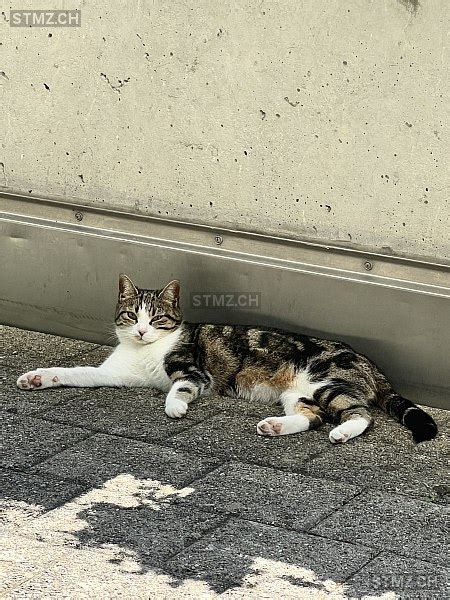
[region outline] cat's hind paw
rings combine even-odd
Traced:
[[[275,418],[267,418],[261,421],[257,425],[257,432],[259,435],[272,436],[277,436],[281,434],[283,426],[282,422],[279,418],[273,417]]]
[[[17,387],[24,390],[45,389],[51,387],[56,387],[60,385],[58,376],[50,369],[36,369],[38,370],[31,371],[20,376],[17,381]]]
[[[350,433],[341,431],[339,426],[337,427],[336,427],[330,432],[329,437],[331,443],[333,444],[337,444],[344,443],[349,439],[350,439]]]
[[[365,418],[356,416],[342,423],[330,431],[329,438],[332,444],[337,444],[344,443],[351,439],[360,435],[366,430],[369,425],[369,421]]]

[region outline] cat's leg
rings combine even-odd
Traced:
[[[185,415],[188,408],[188,404],[194,400],[199,396],[209,390],[211,386],[211,380],[207,375],[192,365],[184,373],[176,372],[171,377],[173,384],[166,398],[165,407],[165,411],[168,416],[174,418],[179,418]]]
[[[287,391],[282,394],[280,399],[284,407],[286,416],[266,418],[257,424],[257,433],[261,435],[274,436],[298,433],[319,427],[323,421],[323,413],[319,406],[311,403],[308,399],[299,397],[298,391]]]
[[[20,376],[17,381],[17,385],[20,389],[29,390],[41,390],[52,387],[68,386],[71,387],[92,387],[107,386],[114,387],[128,385],[120,375],[101,367],[83,367],[63,368],[59,367],[41,368],[31,371]]]
[[[65,368],[61,367],[39,368],[25,373],[18,378],[17,385],[20,389],[27,390],[42,390],[47,388],[64,386],[75,387],[95,387],[106,386],[110,387],[133,386],[137,386],[145,384],[135,374],[130,366],[117,348],[113,353],[103,364],[98,367],[81,367]]]
[[[360,435],[369,427],[373,425],[373,418],[368,409],[368,403],[366,399],[362,397],[358,398],[358,395],[352,396],[343,393],[331,398],[333,399],[327,403],[327,412],[334,421],[340,423],[329,433],[329,439],[333,444],[344,443],[353,438]]]
[[[350,372],[346,370],[338,374],[342,376],[326,382],[313,393],[314,399],[331,421],[339,424],[329,433],[329,439],[333,444],[342,443],[362,434],[365,430],[373,424],[373,419],[370,413],[369,406],[374,401],[375,393],[372,384],[357,371]]]

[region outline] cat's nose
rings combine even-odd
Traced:
[[[142,337],[143,337],[143,336],[147,331],[147,329],[143,327],[139,327],[138,330],[139,335]]]

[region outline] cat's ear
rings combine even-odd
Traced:
[[[122,272],[119,276],[119,299],[122,298],[122,299],[133,296],[137,295],[137,290],[133,283],[129,277]]]
[[[180,294],[180,282],[177,280],[173,280],[164,287],[159,294],[159,298],[169,302],[174,305],[178,303],[179,298]]]

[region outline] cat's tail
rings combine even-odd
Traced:
[[[377,380],[378,394],[374,403],[391,416],[407,427],[412,433],[413,437],[416,442],[420,442],[433,439],[437,435],[438,431],[437,425],[431,416],[409,400],[396,393],[389,382],[384,375],[377,370],[376,377]]]

